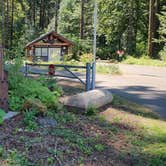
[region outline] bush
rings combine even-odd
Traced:
[[[47,109],[47,107],[38,99],[28,99],[22,106],[20,110],[21,111],[31,111],[36,110],[38,114],[39,113],[43,113],[42,114],[46,113]]]
[[[1,109],[0,110],[0,126],[3,122],[3,117],[5,116],[5,112]]]
[[[160,50],[160,54],[159,52],[160,56],[160,59],[164,61],[166,61],[166,45],[161,52]]]
[[[9,106],[11,110],[19,110],[24,102],[29,99],[39,99],[43,104],[47,106],[47,108],[53,108],[57,105],[58,101],[58,94],[54,95],[54,93],[53,93],[39,81],[28,78],[26,78],[20,73],[19,72],[21,62],[16,60],[15,63],[14,63],[9,66],[8,65],[9,79]]]
[[[89,53],[90,54],[87,53],[80,56],[80,61],[86,64],[87,63],[89,63],[93,61],[93,55]]]
[[[117,59],[116,50],[114,49],[109,48],[111,47],[101,47],[103,48],[99,48],[98,47],[97,52],[96,54],[99,59],[104,60]]]
[[[35,120],[36,120],[36,116],[35,115],[37,114],[36,110],[31,111],[30,112],[28,111],[24,112],[24,117],[23,121],[25,125],[28,130],[35,130],[37,128],[37,124]]]

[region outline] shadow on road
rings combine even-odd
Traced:
[[[144,105],[150,108],[154,111],[158,113],[165,119],[166,119],[166,91],[161,91],[157,90],[152,87],[140,86],[128,86],[116,88],[109,88],[101,87],[101,86],[97,88],[104,88],[109,90],[113,93],[125,98],[132,101],[137,103],[140,104]]]

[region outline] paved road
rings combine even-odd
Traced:
[[[142,104],[151,108],[155,111],[159,113],[162,117],[166,119],[166,68],[154,67],[144,66],[130,65],[126,65],[122,64],[124,65],[120,65],[120,69],[123,71],[123,75],[118,76],[108,75],[110,76],[98,75],[97,78],[97,86],[100,87],[109,89],[113,92],[126,98],[136,102]]]

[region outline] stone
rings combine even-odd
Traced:
[[[45,117],[41,118],[42,117],[38,118],[37,122],[39,122],[37,123],[43,127],[55,127],[57,124],[56,120],[52,118]]]
[[[38,99],[29,99],[26,101],[25,102],[22,106],[20,110],[22,112],[28,110],[30,111],[31,110],[35,109],[36,110],[40,113],[45,113],[47,111],[47,107]]]
[[[18,113],[20,112],[13,112],[11,111],[7,113],[6,114],[3,118],[3,120],[8,120],[20,114]]]
[[[86,110],[90,107],[92,107],[99,108],[108,104],[112,102],[113,98],[113,97],[112,93],[108,90],[104,89],[96,89],[98,90],[94,90],[77,94],[78,95],[69,96],[62,99],[61,100],[62,103],[66,106],[72,107],[75,108],[79,108],[85,110]]]

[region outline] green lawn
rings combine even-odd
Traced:
[[[153,59],[147,58],[149,57],[136,58],[129,56],[121,63],[131,64],[142,65],[155,66],[162,67],[166,67],[166,61],[164,61]]]
[[[166,122],[160,119],[158,115],[154,113],[149,109],[132,102],[123,99],[119,97],[115,97],[115,100],[113,104],[113,108],[109,108],[104,112],[101,113],[101,117],[110,122],[110,124],[114,125],[119,126],[124,129],[123,132],[123,137],[122,137],[125,141],[126,142],[126,146],[130,146],[129,147],[125,152],[126,153],[131,153],[133,157],[138,158],[139,158],[139,162],[138,160],[134,165],[142,165],[165,166],[166,164]]]

